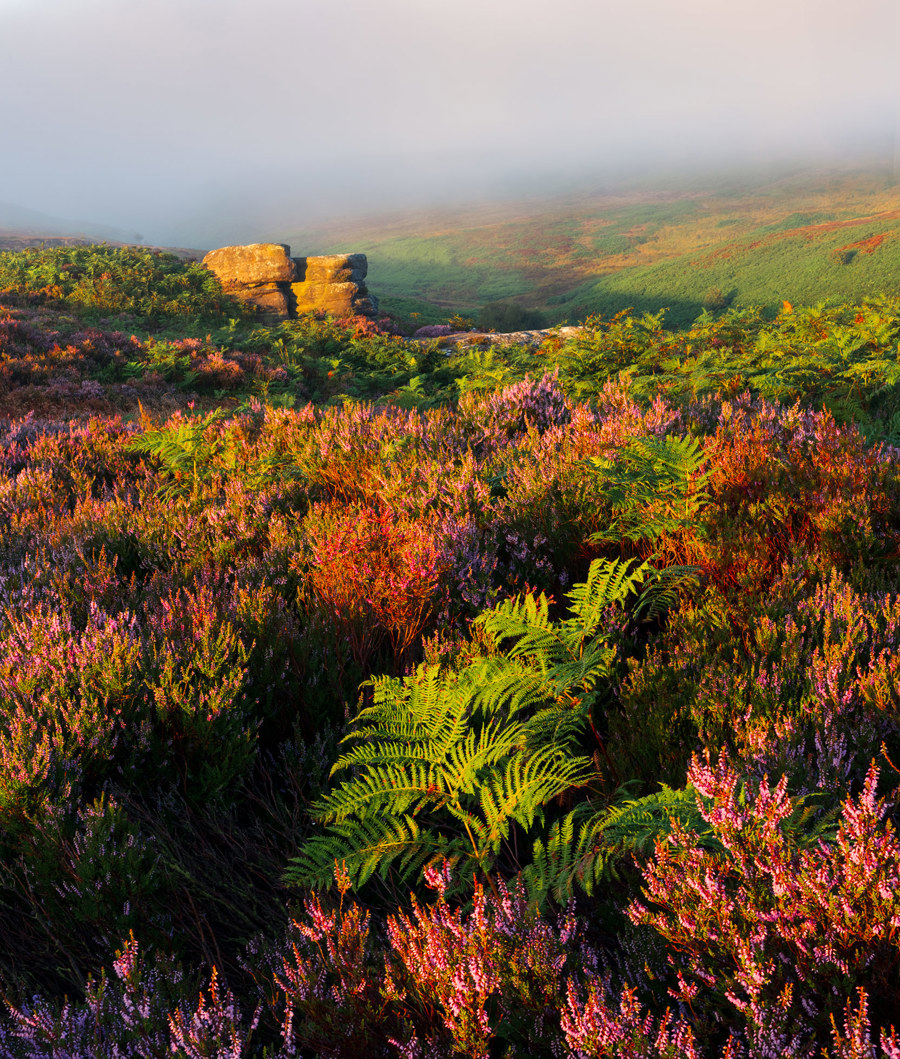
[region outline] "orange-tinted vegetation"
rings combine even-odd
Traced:
[[[272,326],[240,316],[187,265],[105,248],[0,255],[0,286],[16,291],[0,317],[0,1059],[328,1059],[751,1059],[895,1059],[900,1053],[900,846],[895,763],[900,760],[900,297],[807,307],[779,283],[777,316],[727,307],[728,290],[710,291],[708,312],[678,332],[657,314],[597,316],[541,345],[462,350],[401,338],[394,321],[305,317]],[[857,265],[829,262],[836,277]]]

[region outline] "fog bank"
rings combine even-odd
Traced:
[[[443,5],[420,0],[342,0],[78,0],[0,0],[0,89],[8,100],[0,177],[0,202],[143,235],[147,241],[207,246],[230,232],[243,239],[281,223],[297,228],[336,215],[530,193],[584,181],[642,177],[667,168],[812,158],[836,160],[896,142],[900,96],[898,6],[893,0],[858,0],[852,11],[838,0],[681,0],[636,0],[626,6],[614,0],[459,0]]]

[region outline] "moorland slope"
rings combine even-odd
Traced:
[[[592,312],[610,315],[627,308],[651,312],[667,306],[669,323],[684,327],[707,305],[763,306],[771,315],[784,300],[809,304],[826,299],[851,300],[895,287],[900,268],[900,189],[892,168],[874,166],[866,170],[802,173],[776,177],[687,184],[680,190],[643,187],[613,194],[588,192],[555,201],[545,200],[355,222],[291,234],[290,241],[312,253],[336,251],[351,245],[365,248],[384,308],[418,312],[424,323],[454,312],[475,316],[484,303],[505,298],[544,313],[547,323],[576,322]]]
[[[900,876],[896,766],[900,750],[900,299],[882,295],[843,305],[709,312],[685,330],[668,330],[654,314],[600,320],[533,346],[446,350],[396,335],[389,322],[308,315],[269,326],[224,293],[208,269],[142,248],[62,247],[0,256],[0,1059],[494,1057],[541,1059],[894,1059],[899,1054]]]

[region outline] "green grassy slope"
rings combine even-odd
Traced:
[[[816,302],[831,297],[855,300],[871,293],[893,293],[900,270],[900,189],[887,166],[855,171],[806,173],[741,182],[736,179],[677,189],[642,188],[616,194],[587,193],[565,199],[354,222],[290,236],[290,243],[311,253],[363,248],[369,255],[371,288],[391,306],[395,299],[412,299],[423,318],[456,311],[471,314],[488,301],[510,299],[545,312],[549,322],[574,322],[593,312],[611,313],[627,307],[653,311],[669,306],[671,323],[685,324],[694,319],[714,287],[736,306],[758,304],[772,310],[785,301]]]
[[[900,216],[868,220],[840,227],[820,224],[721,246],[701,255],[689,255],[643,267],[624,268],[575,289],[566,299],[566,315],[579,319],[591,313],[612,314],[626,308],[652,311],[668,305],[669,324],[689,325],[717,289],[735,307],[758,305],[773,313],[785,301],[810,304],[825,300],[846,301],[883,293],[895,293],[900,285]]]

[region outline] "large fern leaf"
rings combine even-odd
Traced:
[[[304,844],[298,857],[293,860],[285,875],[286,881],[326,889],[333,881],[336,861],[345,868],[349,876],[359,884],[365,883],[376,871],[383,879],[393,867],[401,879],[408,881],[419,876],[423,867],[432,862],[447,859],[453,864],[461,858],[452,841],[435,828],[421,828],[414,817],[405,813],[360,818],[331,825],[326,833],[313,836]]]
[[[491,871],[516,828],[528,846],[530,833],[544,827],[545,806],[561,795],[588,782],[592,761],[577,749],[599,684],[608,676],[616,654],[602,636],[602,621],[608,607],[623,602],[646,579],[648,567],[599,559],[591,565],[587,581],[571,590],[571,616],[561,621],[551,619],[547,596],[531,594],[502,603],[480,618],[496,649],[455,673],[424,665],[405,679],[379,677],[369,682],[374,700],[355,719],[331,775],[345,777],[313,806],[313,815],[327,830],[306,842],[288,877],[316,884],[327,878],[334,860],[345,861],[350,877],[362,882],[377,870],[410,872],[437,855],[465,862],[483,875]]]
[[[586,582],[575,585],[568,594],[570,617],[558,622],[549,618],[549,603],[545,595],[530,595],[503,602],[477,619],[499,646],[512,639],[504,654],[482,664],[478,702],[494,709],[504,703],[512,711],[530,710],[531,718],[527,723],[530,745],[572,745],[587,722],[597,686],[608,677],[616,657],[615,649],[606,643],[600,632],[604,616],[610,606],[622,603],[654,572],[648,565],[600,558],[592,561]]]
[[[511,824],[515,822],[527,831],[531,828],[541,810],[551,799],[585,783],[589,777],[589,760],[583,757],[572,758],[560,754],[556,748],[549,747],[531,756],[516,755],[507,761],[502,772],[498,771],[490,781],[482,787],[479,798],[481,814],[487,826],[490,848],[495,853],[499,851],[500,841],[507,838]]]

